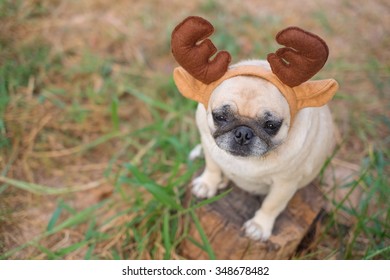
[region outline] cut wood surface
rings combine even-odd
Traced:
[[[311,184],[298,191],[289,203],[286,209],[280,214],[275,223],[272,235],[267,242],[254,241],[246,237],[242,229],[242,225],[248,220],[253,217],[255,212],[260,208],[263,197],[252,195],[238,188],[231,183],[229,187],[233,189],[226,196],[217,201],[197,209],[196,213],[212,247],[217,259],[289,259],[295,252],[298,246],[319,214],[324,204],[324,200],[322,194],[314,184]],[[203,243],[199,233],[194,224],[191,224],[189,230],[189,237],[184,241],[181,246],[182,255],[189,259],[209,259],[209,255],[192,241],[203,245]]]

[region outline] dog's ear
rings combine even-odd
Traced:
[[[309,81],[302,84],[298,86],[293,88],[295,92],[297,100],[297,109],[299,110],[306,107],[320,107],[324,105],[330,101],[333,97],[338,89],[338,83],[333,79],[328,79],[324,80],[319,80]]]
[[[190,74],[182,67],[176,67],[173,74],[174,81],[180,93],[185,97],[203,104],[207,107],[209,96],[207,93],[209,87],[205,84],[195,78]]]

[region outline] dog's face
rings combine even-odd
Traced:
[[[272,84],[260,78],[245,76],[238,76],[233,78],[226,80],[217,87],[213,92],[210,99],[207,113],[208,125],[218,147],[235,156],[246,157],[258,157],[265,156],[285,141],[287,137],[290,123],[290,112],[288,103],[278,89]]]

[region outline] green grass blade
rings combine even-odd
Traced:
[[[48,235],[55,233],[66,228],[68,228],[82,223],[88,220],[95,215],[93,213],[107,202],[103,201],[83,210],[77,213],[69,218],[59,225],[55,227],[50,231],[46,231]]]
[[[72,252],[80,249],[87,245],[89,241],[83,240],[83,241],[72,244],[70,246],[60,249],[55,252],[55,254],[59,256],[59,257],[63,257]]]
[[[91,245],[90,245],[84,257],[85,260],[91,260],[91,259],[93,256],[93,252],[96,246],[96,243],[95,243]]]
[[[164,214],[163,219],[163,231],[162,229],[163,236],[162,234],[164,246],[165,247],[164,260],[170,259],[170,254],[172,246],[172,245],[170,237],[170,212],[168,211]]]
[[[168,194],[167,190],[163,187],[153,183],[148,183],[144,184],[144,186],[154,197],[157,200],[163,204],[173,209],[178,210],[182,210],[182,206],[177,203],[174,197]]]
[[[94,148],[107,142],[117,138],[121,138],[126,136],[131,133],[127,133],[129,132],[113,131],[115,132],[108,133],[99,137],[92,141],[88,143],[77,146],[67,149],[56,151],[57,150],[51,151],[34,152],[30,154],[32,157],[41,158],[53,158],[57,157],[68,156],[79,153],[82,153]]]
[[[154,98],[148,96],[141,92],[140,92],[133,88],[129,88],[128,87],[127,92],[145,103],[151,106],[162,110],[171,113],[177,113],[176,109],[169,105],[165,103]]]
[[[57,188],[53,188],[33,183],[18,180],[9,178],[0,175],[0,182],[2,182],[32,193],[40,195],[59,195],[88,190],[96,187],[102,183],[102,181],[97,181],[93,182],[80,186],[71,187]]]
[[[134,176],[137,181],[137,183],[141,184],[141,185],[145,183],[152,183],[153,181],[153,180],[149,178],[146,174],[140,171],[135,165],[128,163],[124,165],[128,171],[129,170],[133,176]]]
[[[59,218],[61,214],[63,209],[62,204],[61,202],[54,211],[50,220],[47,226],[47,231],[52,231]]]
[[[114,260],[121,260],[122,258],[114,248],[111,252],[112,256]]]
[[[232,189],[228,189],[213,197],[206,199],[202,200],[198,203],[196,204],[192,207],[190,208],[193,209],[199,208],[201,207],[212,203],[221,199],[227,195],[232,191]]]
[[[144,173],[140,171],[137,167],[131,164],[126,164],[125,166],[132,174],[136,180],[136,183],[141,185],[153,195],[156,200],[169,207],[173,209],[180,210],[182,209],[182,206],[176,202],[175,193],[168,188],[161,186],[156,183],[151,179]]]
[[[6,259],[10,257],[17,252],[23,249],[38,243],[41,240],[66,228],[69,228],[80,224],[90,219],[94,215],[95,211],[104,205],[107,201],[103,201],[77,213],[66,220],[62,223],[48,231],[34,238],[34,239],[6,252],[2,255],[0,255],[0,259]]]
[[[39,244],[36,244],[35,247],[38,248],[41,252],[45,253],[48,259],[53,260],[59,259],[59,256],[55,255],[57,254],[53,252],[49,249]]]
[[[390,246],[383,248],[373,253],[372,253],[364,258],[364,259],[369,260],[373,259],[374,257],[385,253],[385,252],[389,254],[388,256],[390,256]]]
[[[192,209],[190,212],[190,213],[195,225],[195,226],[199,233],[203,243],[203,248],[208,255],[211,260],[215,260],[216,258],[215,254],[208,239],[198,218],[196,214]]]
[[[85,240],[89,240],[90,239],[94,237],[92,236],[94,236],[96,232],[95,233],[96,220],[94,216],[93,218],[89,224],[87,231],[85,234]]]
[[[115,131],[119,131],[119,125],[120,121],[119,116],[118,110],[119,112],[119,101],[117,97],[114,97],[111,102],[111,118],[113,125],[114,132]]]

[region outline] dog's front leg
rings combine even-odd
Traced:
[[[192,185],[192,192],[196,197],[201,198],[208,198],[213,197],[217,193],[218,189],[221,189],[227,186],[228,182],[227,178],[224,176],[222,171],[215,161],[211,158],[207,149],[203,147],[205,159],[205,169],[200,176],[193,180]]]
[[[266,196],[260,209],[256,212],[254,217],[245,223],[243,227],[247,236],[255,240],[260,240],[264,241],[268,239],[272,233],[273,228],[275,220],[278,216],[285,208],[290,200],[297,190],[296,186],[289,183],[275,183],[270,189],[270,191],[267,196]]]

